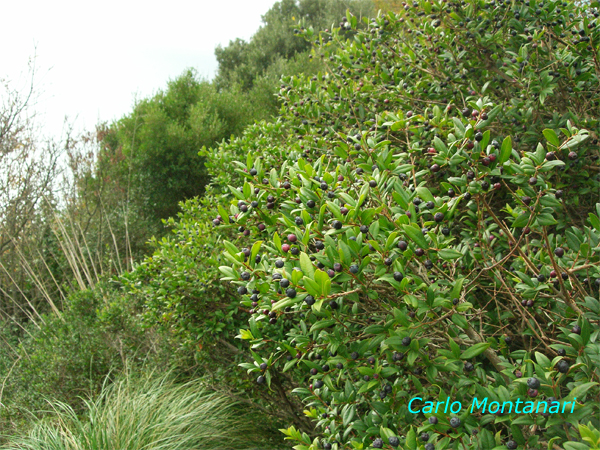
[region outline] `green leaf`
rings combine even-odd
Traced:
[[[304,286],[309,294],[316,298],[320,297],[321,295],[320,285],[312,279],[305,276],[306,277],[303,278]]]
[[[489,348],[491,344],[489,343],[478,343],[470,347],[461,354],[461,359],[470,359],[482,353],[487,349]]]
[[[337,322],[333,319],[328,319],[326,320],[320,320],[311,326],[310,331],[310,332],[317,331],[322,329],[327,328],[335,324]]]
[[[251,249],[251,255],[250,260],[251,264],[254,264],[255,259],[258,253],[259,252],[263,241],[258,241],[254,243]]]
[[[232,186],[228,185],[228,187],[235,197],[236,197],[240,200],[245,200],[243,193],[242,193],[237,189]]]
[[[579,385],[572,389],[569,393],[567,399],[571,400],[577,397],[581,401],[583,401],[587,393],[590,392],[590,388],[599,384],[595,382],[588,382]]]
[[[536,219],[538,224],[544,226],[554,225],[558,223],[551,214],[545,213],[540,213]]]
[[[449,343],[453,356],[458,359],[459,357],[460,359],[460,346],[451,338],[449,338]]]
[[[460,258],[464,255],[462,253],[456,250],[450,249],[443,249],[438,252],[438,254],[442,259],[447,260],[451,260]]]
[[[512,227],[515,228],[522,228],[526,226],[531,216],[531,213],[524,213],[520,215],[513,221]]]
[[[417,195],[425,202],[434,201],[434,198],[430,191],[426,187],[422,186],[416,188]]]
[[[358,394],[360,394],[371,391],[372,390],[380,383],[378,380],[372,380],[367,383],[363,384],[360,389],[359,388]]]
[[[319,286],[320,296],[328,296],[331,284],[331,281],[327,273],[319,269],[315,270],[315,281]]]
[[[423,249],[427,249],[429,245],[423,235],[421,230],[417,226],[407,225],[402,225],[404,231],[411,239],[414,242]]]
[[[469,325],[467,321],[462,315],[458,314],[453,314],[451,318],[452,322],[464,330],[464,329],[468,329]]]
[[[595,214],[591,213],[589,213],[589,219],[591,224],[594,228],[596,231],[600,232],[600,219]]]
[[[551,144],[556,147],[560,147],[560,142],[554,130],[550,129],[543,129],[543,134],[547,141]]]
[[[479,441],[481,450],[492,450],[496,445],[493,434],[489,430],[482,428],[478,436]]]
[[[563,445],[565,450],[590,450],[589,446],[583,443],[579,442],[564,442]]]
[[[417,449],[417,443],[416,434],[412,426],[406,436],[406,447],[411,450]]]
[[[390,233],[390,234],[386,240],[385,249],[389,251],[390,250],[394,247],[394,242],[398,234],[398,233],[394,231],[395,232]]]
[[[272,168],[270,172],[270,181],[271,185],[275,187],[279,187],[279,183],[277,178],[278,176],[277,172],[275,168]]]
[[[229,215],[225,209],[220,205],[218,205],[218,211],[222,218],[225,223],[227,224],[231,223],[229,221]]]
[[[500,165],[507,161],[508,161],[512,152],[512,140],[510,136],[507,136],[504,140],[502,144],[501,149],[500,156],[498,160],[498,165]]]
[[[434,147],[438,153],[445,153],[447,152],[447,148],[444,142],[436,136],[433,141]]]
[[[352,261],[351,255],[351,251],[347,244],[344,241],[340,240],[338,244],[339,248],[338,252],[345,266],[348,267],[351,265]]]
[[[536,360],[541,367],[545,369],[549,369],[551,365],[551,362],[546,356],[539,352],[535,352],[535,354]]]
[[[275,244],[276,250],[277,252],[281,252],[281,249],[282,245],[281,240],[277,232],[275,232],[273,236],[273,243]]]
[[[393,431],[388,428],[381,426],[380,429],[380,437],[385,441],[387,442],[390,437],[392,437],[396,436]]]
[[[463,277],[458,279],[457,279],[454,284],[453,288],[451,292],[451,298],[460,298],[460,295],[465,278]]]
[[[224,240],[223,243],[227,251],[232,255],[234,255],[240,252],[232,243],[226,240]]]
[[[306,277],[313,279],[314,277],[314,267],[311,261],[309,256],[304,252],[301,252],[299,259],[300,261],[300,266],[302,271]]]

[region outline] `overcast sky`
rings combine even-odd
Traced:
[[[213,77],[217,66],[213,51],[218,44],[225,46],[237,37],[248,40],[261,25],[261,16],[274,4],[275,0],[156,1],[108,0],[99,1],[35,0],[7,1],[3,2],[0,32],[0,78],[10,79],[15,86],[24,84],[22,75],[26,74],[29,59],[36,55],[37,76],[36,87],[41,95],[38,105],[40,122],[48,135],[60,135],[65,116],[75,123],[77,129],[91,129],[100,121],[111,121],[130,111],[136,97],[143,98],[165,87],[168,80],[176,77],[189,67],[197,68],[199,74],[209,79]]]

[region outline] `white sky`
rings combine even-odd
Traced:
[[[144,98],[166,87],[167,80],[175,78],[189,67],[197,68],[199,74],[209,79],[213,77],[217,67],[214,50],[218,44],[225,46],[235,38],[249,39],[261,25],[261,17],[277,0],[205,0],[187,1],[177,0],[163,1],[115,0],[89,1],[55,0],[4,0],[2,7],[0,30],[0,77],[13,81],[14,86],[23,86],[29,59],[36,54],[37,78],[36,87],[40,94],[38,103],[39,121],[46,135],[58,137],[61,132],[66,115],[78,130],[92,130],[99,121],[112,121],[131,111],[135,98]]]

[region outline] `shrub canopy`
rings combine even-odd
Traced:
[[[600,243],[598,141],[600,31],[597,0],[581,7],[572,2],[438,2],[408,2],[400,12],[378,17],[347,41],[339,33],[358,28],[358,19],[349,14],[343,28],[317,34],[311,27],[302,32],[315,44],[314,56],[323,58],[329,70],[312,77],[284,78],[280,92],[284,104],[277,122],[252,125],[240,138],[205,153],[213,180],[203,203],[190,201],[174,227],[174,232],[131,276],[132,285],[148,297],[149,317],[190,342],[232,342],[232,334],[248,342],[253,361],[241,363],[257,382],[254,393],[292,389],[305,406],[295,414],[313,419],[314,431],[299,419],[283,431],[298,449],[337,448],[482,449],[505,448],[594,448],[600,439],[598,428]],[[541,414],[470,412],[473,398],[490,402],[574,401],[573,412]],[[433,402],[459,401],[462,410],[412,413],[407,406],[414,397]],[[217,265],[225,285],[214,283]],[[251,389],[238,380],[239,389]]]

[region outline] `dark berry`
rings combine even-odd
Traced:
[[[452,417],[449,422],[451,427],[456,428],[458,428],[461,424],[461,420],[457,417]]]
[[[407,336],[403,338],[402,341],[401,340],[403,346],[409,346],[412,340],[411,337]]]
[[[398,282],[402,281],[404,277],[402,273],[400,272],[394,272],[393,276],[395,281],[399,281]]]
[[[570,364],[565,360],[563,359],[558,362],[555,367],[559,372],[564,374],[568,372],[570,368]]]
[[[286,290],[286,293],[287,297],[291,298],[295,298],[296,296],[296,290],[294,288],[290,288]]]
[[[388,438],[389,445],[395,448],[398,447],[400,442],[398,437],[394,436],[392,436]]]
[[[529,397],[533,398],[537,397],[538,393],[539,393],[537,389],[528,389],[527,393]]]
[[[561,247],[559,247],[555,249],[554,253],[557,257],[562,258],[564,255],[564,249]]]

